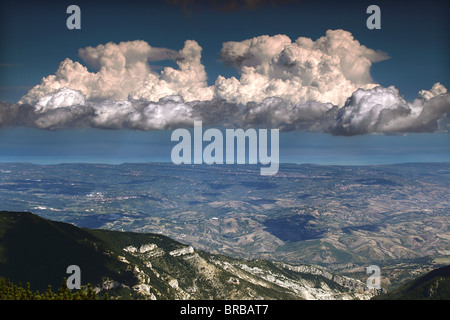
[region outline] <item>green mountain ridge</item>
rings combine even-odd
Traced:
[[[450,265],[448,265],[431,271],[419,277],[404,284],[392,291],[372,298],[375,300],[450,300]]]
[[[365,284],[357,280],[331,273],[323,268],[309,265],[291,265],[263,260],[242,260],[198,250],[162,235],[149,233],[140,233],[81,228],[67,223],[52,221],[27,212],[14,212],[0,211],[0,277],[6,278],[16,283],[30,283],[32,290],[44,291],[50,285],[54,288],[59,287],[63,278],[71,275],[66,273],[68,265],[76,265],[80,267],[82,285],[92,284],[100,297],[107,292],[110,299],[152,299],[163,300],[186,299],[370,299],[375,294]]]
[[[112,249],[109,245],[97,238],[87,230],[78,228],[68,224],[44,219],[30,213],[22,213],[0,212],[0,275],[15,282],[30,282],[35,290],[45,290],[49,284],[53,287],[59,286],[63,277],[67,277],[66,271],[68,266],[75,264],[81,268],[84,282],[95,283],[103,276],[108,276],[123,280],[126,275],[122,272],[120,264],[106,255],[98,254]]]

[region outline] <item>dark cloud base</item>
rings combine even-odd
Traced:
[[[419,97],[411,103],[404,102],[395,89],[378,87],[370,90],[357,90],[341,108],[330,103],[311,101],[301,104],[288,103],[279,97],[266,98],[260,103],[250,102],[244,105],[219,99],[185,102],[181,96],[168,96],[156,102],[146,102],[137,100],[123,101],[104,101],[96,102],[88,101],[83,104],[65,105],[63,99],[60,104],[45,108],[40,108],[27,104],[0,102],[0,127],[30,127],[51,130],[86,127],[117,130],[124,129],[148,131],[152,130],[173,129],[181,127],[191,127],[194,121],[202,121],[205,126],[220,126],[234,128],[258,128],[277,129],[284,131],[320,132],[343,136],[361,135],[370,133],[397,134],[412,132],[433,132],[447,130],[442,124],[448,123],[450,111],[450,94],[446,93],[427,98]],[[74,90],[69,93],[73,98]]]

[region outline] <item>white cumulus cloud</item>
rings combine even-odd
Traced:
[[[265,98],[276,96],[293,103],[304,103],[311,100],[342,106],[350,95],[359,88],[368,89],[375,87],[370,75],[370,69],[373,63],[387,59],[388,55],[368,48],[360,44],[348,31],[340,30],[328,30],[325,36],[321,37],[315,41],[309,38],[301,37],[293,42],[286,35],[261,36],[239,42],[224,42],[220,56],[225,62],[238,68],[241,79],[218,77],[215,86],[216,96],[241,103],[246,103],[251,101],[260,102]]]
[[[371,66],[375,63],[389,58],[388,54],[368,48],[355,39],[350,32],[342,30],[328,30],[325,35],[315,40],[301,36],[294,41],[285,35],[265,35],[242,41],[224,42],[219,58],[239,72],[240,76],[227,78],[219,75],[212,86],[207,85],[207,73],[201,61],[202,47],[194,40],[187,40],[181,50],[154,47],[142,40],[106,44],[80,49],[78,54],[87,66],[69,59],[62,61],[55,74],[45,77],[17,103],[0,103],[0,127],[13,126],[29,126],[54,130],[64,128],[89,127],[108,129],[158,130],[192,125],[194,120],[201,120],[207,125],[277,128],[286,131],[292,130],[325,132],[336,135],[351,135],[377,133],[431,132],[442,129],[439,125],[450,114],[450,96],[445,86],[438,82],[428,90],[421,90],[414,101],[408,103],[393,85],[386,88],[374,83],[370,75]],[[165,67],[159,71],[153,70],[152,61],[173,60],[179,68]]]
[[[200,63],[201,55],[201,48],[195,41],[187,40],[183,49],[177,52],[169,49],[152,47],[144,41],[134,41],[115,43],[109,43],[95,47],[89,47],[79,50],[80,57],[90,66],[96,69],[96,72],[91,72],[84,66],[69,59],[63,61],[54,75],[50,75],[42,79],[41,83],[30,90],[19,102],[35,105],[41,98],[55,93],[62,88],[68,88],[81,92],[87,100],[115,100],[142,99],[148,101],[156,101],[168,95],[181,95],[187,100],[203,100],[212,99],[213,89],[207,87],[207,78],[204,66]],[[152,70],[149,62],[169,59],[174,60],[180,69],[165,67],[160,74]]]
[[[438,83],[433,86],[432,92],[435,94],[426,94],[428,98],[423,97],[425,91],[421,91],[418,98],[411,103],[405,101],[400,95],[397,89],[391,86],[387,88],[379,87],[368,90],[359,89],[348,99],[344,107],[338,110],[335,123],[331,131],[335,134],[353,135],[357,134],[376,133],[428,132],[432,132],[437,130],[439,125],[439,120],[450,114],[450,95],[446,93],[446,90],[442,90],[442,94],[438,94],[434,89],[443,87]]]

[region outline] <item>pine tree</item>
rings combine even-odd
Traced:
[[[74,294],[67,286],[67,280],[63,279],[62,283],[57,292],[53,292],[51,285],[49,285],[46,291],[42,293],[38,291],[33,293],[29,282],[23,287],[21,282],[17,286],[9,280],[4,278],[0,278],[0,300],[97,300],[98,298],[96,293],[91,284],[87,284],[87,289],[84,285]],[[108,301],[108,295],[106,294],[104,298]]]
[[[31,290],[30,283],[31,282],[27,282],[26,285],[25,291],[24,300],[33,300],[33,294]]]
[[[53,293],[51,285],[48,285],[48,287],[44,294],[45,299],[48,300],[54,300],[54,293]]]
[[[67,280],[68,279],[64,278],[63,279],[61,286],[58,291],[58,299],[61,300],[71,300],[73,299],[73,295],[71,290],[67,288]]]
[[[87,289],[87,300],[97,300],[97,296],[95,291],[92,289],[92,285],[89,283],[88,282]]]

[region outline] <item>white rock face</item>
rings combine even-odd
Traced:
[[[126,258],[122,256],[118,256],[118,260],[125,263],[129,264],[130,263]]]
[[[168,283],[172,288],[177,289],[178,289],[179,286],[178,283],[177,279],[171,279],[171,281],[170,279]]]
[[[151,251],[157,248],[157,245],[155,244],[149,243],[151,244],[147,244],[143,245],[139,248],[139,252],[141,253],[145,253],[149,251]]]
[[[288,293],[295,298],[311,300],[338,300],[369,299],[375,294],[369,291],[366,285],[361,281],[333,273],[325,268],[313,265],[292,265],[280,262],[269,265],[262,263],[239,260],[223,260],[218,257],[214,259],[203,258],[198,251],[196,252],[192,246],[186,246],[167,252],[153,243],[126,246],[123,250],[140,259],[142,265],[148,268],[140,268],[136,265],[132,265],[122,256],[117,257],[122,261],[128,263],[127,270],[132,271],[137,281],[131,289],[142,295],[141,298],[148,299],[154,299],[162,297],[162,293],[152,286],[150,282],[152,273],[158,278],[165,281],[178,299],[187,299],[196,298],[198,290],[195,285],[195,279],[201,278],[210,281],[213,288],[223,295],[229,294],[223,291],[224,287],[219,276],[224,270],[230,276],[226,281],[228,289],[231,283],[237,291],[242,290],[242,297],[249,298],[258,298],[261,293],[249,292],[240,287],[249,284],[265,288],[283,287],[282,291]],[[150,260],[157,256],[165,255],[167,253],[173,257],[180,257],[174,260],[182,261],[198,271],[191,286],[185,287],[183,279],[174,278],[172,274],[162,270],[161,275],[153,269]],[[130,288],[116,281],[110,280],[104,282],[97,291],[123,287]],[[286,270],[297,273],[299,276],[291,276]],[[348,289],[335,286],[332,282]]]
[[[194,248],[191,246],[190,246],[183,248],[174,250],[169,252],[170,255],[176,257],[176,256],[180,256],[188,254],[194,253]]]
[[[361,292],[368,291],[368,289],[365,284],[358,280],[352,279],[344,276],[338,275],[334,275],[327,271],[314,266],[303,265],[295,266],[290,265],[282,263],[278,264],[287,269],[298,272],[322,276],[345,287]]]
[[[124,284],[114,280],[110,279],[105,279],[107,280],[104,280],[100,287],[96,287],[94,290],[98,292],[98,291],[103,290],[109,290],[117,288],[121,288],[121,287],[125,288],[128,287]]]
[[[157,249],[157,245],[152,243],[148,243],[140,246],[139,249],[131,245],[124,248],[123,250],[126,251],[130,253],[146,253],[153,250]]]
[[[137,248],[130,245],[130,246],[125,247],[123,250],[130,253],[135,253],[137,250]]]
[[[135,286],[132,288],[140,293],[148,295],[150,294],[150,286],[145,284],[139,284]]]
[[[349,292],[343,293],[338,290],[330,288],[324,281],[317,282],[306,279],[291,279],[280,273],[261,267],[251,267],[244,263],[231,263],[217,260],[213,262],[225,270],[234,274],[239,278],[260,286],[269,287],[273,284],[287,289],[298,297],[307,300],[343,300],[360,299],[364,300],[372,298],[372,293],[369,292],[362,282],[339,275],[334,275],[323,269],[313,266],[306,265],[294,266],[282,263],[277,263],[280,267],[301,273],[314,275],[323,277],[334,282],[350,289]]]

